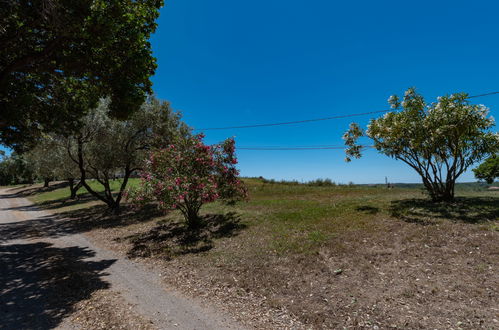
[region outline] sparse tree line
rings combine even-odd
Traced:
[[[89,111],[87,115],[83,118],[81,128],[66,135],[53,133],[40,136],[29,151],[21,154],[13,154],[2,162],[7,170],[4,176],[4,184],[29,183],[36,179],[47,182],[55,180],[67,180],[71,188],[71,197],[75,197],[75,192],[80,187],[84,187],[95,197],[112,207],[118,204],[130,175],[142,168],[147,152],[151,149],[169,143],[174,135],[186,137],[190,134],[189,129],[180,119],[180,114],[173,112],[167,102],[161,102],[153,97],[149,97],[143,105],[132,116],[123,121],[112,118],[109,114],[109,99],[102,99],[97,107]],[[117,178],[123,179],[123,187],[115,197],[111,192],[110,181]],[[94,191],[87,183],[87,179],[93,179],[103,186],[103,193]]]
[[[218,145],[206,146],[201,135],[194,135],[167,103],[149,96],[152,92],[150,78],[157,66],[148,40],[156,27],[156,19],[163,4],[162,0],[57,1],[47,0],[25,1],[5,0],[2,5],[0,20],[0,143],[16,150],[9,156],[2,155],[0,166],[0,184],[30,183],[42,179],[47,186],[50,180],[66,180],[70,188],[70,197],[75,198],[82,187],[113,210],[118,210],[125,194],[137,204],[155,201],[165,210],[178,209],[184,214],[189,225],[195,226],[199,221],[198,213],[202,204],[220,199],[230,202],[245,198],[247,192],[237,175],[234,140],[229,139]],[[366,130],[353,122],[344,136],[348,161],[361,157],[363,146],[356,141],[363,138],[371,139],[377,151],[406,164],[418,173],[432,201],[453,201],[456,180],[472,165],[487,158],[485,163],[475,170],[476,177],[492,183],[498,174],[499,135],[493,129],[495,123],[485,106],[471,104],[465,93],[440,97],[436,102],[429,103],[411,87],[402,98],[393,96],[388,100],[394,110],[377,119],[372,119]],[[141,184],[138,190],[127,192],[128,180],[133,173],[141,173]],[[119,177],[121,184],[117,191],[112,191],[111,182]],[[94,189],[88,180],[94,180],[102,189]],[[333,183],[317,182],[326,185]]]
[[[211,146],[203,145],[203,135],[193,135],[178,113],[173,111],[168,103],[149,96],[139,109],[125,120],[119,120],[110,116],[110,99],[103,99],[84,116],[78,129],[64,134],[50,133],[42,134],[28,152],[4,157],[0,165],[0,184],[32,183],[35,179],[43,180],[46,187],[51,180],[64,180],[68,182],[71,198],[76,198],[78,190],[83,187],[95,198],[105,203],[112,210],[117,211],[125,195],[137,205],[155,201],[165,210],[180,209],[190,226],[198,225],[200,205],[219,199],[233,201],[245,198],[246,191],[237,174],[234,142],[231,138],[219,145]],[[347,147],[347,159],[361,157],[362,148],[356,141],[364,135],[373,140],[374,146],[379,152],[406,163],[421,176],[423,184],[433,201],[453,201],[456,179],[477,161],[487,160],[474,171],[477,178],[492,183],[498,176],[499,135],[491,130],[495,123],[485,106],[469,104],[465,93],[442,97],[437,102],[429,104],[413,89],[409,89],[401,101],[396,97],[391,97],[389,101],[395,110],[371,121],[365,132],[354,122],[344,137]],[[141,184],[137,190],[127,191],[127,183],[132,173],[141,173]],[[117,178],[121,179],[119,190],[113,191],[111,182]],[[95,189],[88,181],[93,179],[102,189]]]
[[[71,198],[76,198],[78,190],[83,187],[95,198],[107,204],[110,209],[118,211],[131,174],[141,172],[144,182],[134,194],[143,199],[157,199],[163,209],[180,209],[192,225],[197,221],[199,209],[203,203],[222,198],[230,202],[244,197],[245,191],[237,176],[234,140],[228,140],[217,146],[206,146],[201,135],[194,136],[168,104],[152,97],[151,79],[156,67],[149,38],[156,28],[156,22],[163,0],[79,0],[63,1],[41,0],[28,1],[4,0],[1,7],[0,27],[0,143],[16,150],[9,156],[2,155],[0,166],[0,184],[32,183],[36,180],[43,180],[47,186],[51,180],[68,180]],[[121,182],[119,189],[113,192],[111,181],[119,177]],[[150,180],[154,181],[155,197],[150,192]],[[155,154],[161,163],[148,162]],[[89,180],[97,182],[101,189],[95,189]],[[162,187],[167,183],[175,182],[175,188],[170,183],[165,191]],[[172,171],[164,174],[166,166]]]
[[[83,119],[81,129],[71,134],[65,135],[52,133],[42,135],[29,151],[4,158],[0,166],[1,184],[32,183],[36,180],[43,181],[45,188],[52,180],[63,180],[68,182],[71,199],[76,199],[78,189],[83,188],[95,198],[105,203],[110,210],[118,211],[125,194],[136,205],[157,200],[160,207],[166,210],[180,209],[191,226],[199,225],[199,210],[204,203],[220,199],[230,202],[244,198],[246,193],[243,184],[238,178],[239,173],[235,167],[236,162],[234,140],[229,139],[219,145],[209,146],[203,144],[203,135],[192,135],[189,127],[182,121],[179,113],[172,111],[168,102],[162,102],[150,95],[139,109],[126,120],[113,119],[109,114],[109,100],[103,98],[97,107],[89,111]],[[127,183],[133,173],[141,175],[141,183],[138,189],[127,191]],[[113,192],[112,181],[120,178],[120,188]],[[101,189],[89,184],[89,180],[97,182]]]

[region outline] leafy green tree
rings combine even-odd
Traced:
[[[397,96],[390,96],[389,102],[394,110],[377,119],[372,119],[365,133],[357,124],[352,123],[344,136],[347,147],[347,161],[361,157],[362,147],[356,142],[359,138],[365,135],[374,142],[374,147],[381,153],[405,163],[415,170],[421,177],[425,187],[433,201],[451,201],[454,197],[454,190],[456,179],[472,164],[498,151],[499,147],[499,135],[490,131],[494,124],[494,119],[488,116],[488,109],[482,105],[472,105],[467,100],[467,94],[462,93],[439,97],[437,102],[428,104],[420,94],[416,93],[415,88],[410,88],[406,92],[401,102]]]
[[[156,67],[148,39],[156,27],[155,21],[163,4],[163,0],[32,0],[2,0],[0,19],[0,132],[0,143],[19,148],[35,139],[41,131],[54,131],[65,134],[78,129],[78,120],[84,116],[87,109],[95,107],[100,97],[111,97],[110,114],[118,118],[124,118],[138,109],[151,89],[150,78]]]
[[[53,141],[50,137],[44,137],[39,141],[35,147],[28,152],[23,155],[27,161],[32,167],[37,178],[44,181],[44,187],[48,187],[50,182],[56,178],[57,168],[60,164],[56,157],[54,157],[54,154],[56,146]]]
[[[12,184],[13,180],[13,178],[9,169],[9,161],[8,163],[9,157],[4,155],[6,154],[2,150],[0,161],[0,186],[3,186]]]
[[[56,169],[57,177],[68,181],[70,192],[70,199],[77,199],[77,193],[79,189],[83,186],[80,180],[80,173],[79,168],[75,162],[73,162],[69,155],[67,143],[67,140],[63,141],[59,138],[57,142],[57,147],[54,151],[54,157],[59,160],[59,164]]]
[[[35,176],[34,171],[31,165],[26,159],[23,155],[14,152],[9,156],[3,156],[0,162],[0,185],[6,185],[28,183],[33,184]]]
[[[98,199],[106,203],[111,210],[118,211],[129,177],[135,172],[143,168],[148,150],[161,145],[166,145],[176,135],[189,136],[189,129],[180,119],[180,114],[173,112],[169,103],[160,101],[153,97],[149,97],[139,110],[124,122],[109,117],[109,102],[105,100],[101,102],[97,108],[89,113],[84,121],[84,126],[78,134],[69,138],[67,144],[67,150],[74,163],[78,165],[81,185],[91,194]],[[104,188],[102,193],[93,189],[86,181],[91,178],[96,180]],[[111,181],[118,178],[122,179],[118,192],[113,193],[111,186]]]
[[[473,169],[474,174],[477,179],[485,181],[489,184],[492,184],[496,178],[499,178],[499,154],[495,154],[490,157],[477,167],[478,168]]]
[[[25,154],[27,160],[33,167],[37,177],[44,180],[44,186],[47,187],[50,179],[67,180],[69,185],[71,199],[75,199],[77,192],[82,186],[79,180],[80,174],[78,166],[70,159],[67,147],[67,139],[61,137],[54,134],[44,134],[39,138],[35,147]]]

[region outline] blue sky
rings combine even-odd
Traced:
[[[314,1],[272,0],[235,1],[231,0],[170,0],[162,11],[157,32],[152,39],[154,53],[158,60],[158,69],[153,79],[155,92],[160,98],[169,100],[174,108],[181,111],[188,125],[200,128],[277,122],[387,109],[387,98],[394,93],[402,94],[407,87],[414,86],[430,100],[440,95],[461,91],[476,94],[499,90],[497,61],[499,54],[497,15],[499,4],[485,1]],[[419,182],[419,177],[403,164],[369,150],[362,159],[346,164],[343,150],[295,151],[259,151],[239,150],[241,175],[304,180],[328,177],[338,182],[352,181],[356,183],[383,182],[386,175],[393,182]],[[213,143],[235,135],[238,146],[281,146],[342,144],[341,136],[351,120],[346,119],[299,125],[207,132],[206,142]],[[499,95],[474,100],[490,107],[492,114],[499,119]],[[460,181],[474,181],[473,174],[468,171]],[[357,118],[359,123],[366,124],[368,116]]]
[[[407,87],[414,86],[430,100],[440,95],[461,91],[476,94],[499,90],[499,52],[497,15],[499,3],[491,1],[323,1],[265,0],[242,1],[226,0],[169,0],[162,10],[157,31],[151,40],[158,63],[153,89],[159,98],[170,101],[174,108],[181,111],[187,124],[197,128],[280,122],[387,109],[387,98],[393,93],[402,94]],[[419,182],[419,177],[404,165],[369,150],[363,158],[346,164],[343,150],[295,151],[259,151],[239,150],[241,175],[304,180],[328,177],[338,182],[370,183],[383,182],[386,175],[393,182]],[[344,119],[299,125],[207,132],[206,142],[214,143],[234,135],[238,146],[284,146],[342,144],[341,136],[352,120]],[[493,115],[499,119],[499,95],[474,100],[490,107]],[[474,181],[473,174],[468,171],[460,181]],[[359,123],[366,124],[370,116],[355,118]]]

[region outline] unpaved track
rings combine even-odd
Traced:
[[[73,280],[64,276],[58,277],[54,271],[63,261],[71,264],[76,269],[82,269],[83,276],[90,277],[98,288],[109,288],[120,293],[126,302],[133,305],[136,313],[151,321],[152,325],[160,329],[241,329],[242,327],[226,316],[179,294],[165,289],[162,285],[160,274],[130,260],[120,259],[111,252],[95,246],[82,234],[67,234],[39,239],[27,239],[19,238],[19,226],[25,232],[37,232],[37,224],[58,220],[46,211],[35,209],[27,199],[18,197],[5,190],[0,190],[0,285],[0,329],[19,329],[28,328],[45,329],[54,328],[65,329],[77,327],[66,320],[71,311],[71,306],[81,300],[81,296],[58,300],[58,292],[65,289],[57,286],[75,285]]]

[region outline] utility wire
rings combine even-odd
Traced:
[[[260,146],[255,146],[249,145],[251,146],[246,145],[239,147],[238,148],[238,149],[243,148],[252,148],[250,149],[257,148],[264,148],[269,149],[278,148],[285,148],[289,147],[296,148],[310,148],[325,147],[329,148],[331,147],[335,147],[339,148],[344,147],[344,144],[336,144],[334,145],[303,145],[283,146],[275,146],[277,145],[271,146],[266,145]]]
[[[220,127],[211,127],[207,128],[193,129],[196,131],[219,130],[236,129],[254,128],[287,125],[305,123],[323,121],[345,118],[375,114],[380,113],[384,113],[389,112],[394,110],[392,109],[387,109],[385,110],[375,111],[351,114],[339,115],[328,117],[321,118],[292,121],[285,122],[269,123],[249,125],[234,126]],[[492,95],[499,94],[499,90],[495,92],[492,92],[470,96],[467,97],[468,99],[482,97]]]
[[[497,92],[493,92],[482,94],[480,94],[466,97],[469,99],[472,98],[482,97],[492,95],[499,94],[499,91],[495,91]]]
[[[360,113],[341,115],[334,116],[330,117],[311,119],[295,121],[284,122],[274,123],[259,124],[253,125],[231,126],[225,127],[216,127],[206,128],[194,129],[199,131],[214,130],[238,129],[275,126],[287,125],[312,122],[325,121],[335,119],[347,118],[351,117],[362,116],[371,114],[384,113],[393,110],[381,110],[379,111],[375,111]]]
[[[260,150],[271,151],[276,151],[297,150],[339,150],[347,148],[344,146],[340,146],[342,147],[277,147],[273,148],[257,147],[253,148],[245,147],[238,147],[235,149],[240,150],[257,150],[262,151]],[[360,146],[363,148],[372,148],[375,146]]]

